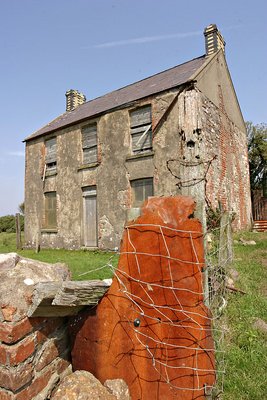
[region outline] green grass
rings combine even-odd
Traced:
[[[75,250],[53,249],[43,249],[38,253],[33,250],[16,250],[16,235],[11,233],[0,233],[0,253],[15,252],[19,253],[23,257],[34,259],[50,263],[55,263],[59,262],[66,263],[72,273],[72,280],[80,280],[103,279],[112,277],[112,268],[109,266],[103,267],[106,265],[111,263],[115,267],[118,261],[118,256],[112,252],[91,251],[85,250]]]
[[[253,324],[258,317],[267,322],[267,233],[247,233],[240,233],[234,238],[237,240],[241,237],[247,240],[252,240],[256,241],[256,245],[249,245],[245,246],[240,243],[234,245],[234,251],[235,257],[233,266],[239,273],[239,278],[235,285],[239,289],[243,290],[247,294],[235,293],[229,293],[228,298],[228,304],[225,313],[224,321],[227,327],[225,345],[225,350],[226,374],[225,379],[223,400],[262,400],[266,398],[266,376],[267,354],[266,341],[267,335],[254,328]]]

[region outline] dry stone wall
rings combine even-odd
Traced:
[[[72,369],[70,361],[69,340],[67,322],[66,318],[27,318],[27,312],[31,302],[32,289],[35,283],[45,281],[62,281],[69,278],[69,271],[62,265],[51,265],[21,258],[16,254],[12,253],[6,255],[0,254],[0,400],[44,400],[48,398],[55,386],[65,375],[70,373]]]

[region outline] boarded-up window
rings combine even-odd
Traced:
[[[152,131],[151,110],[151,106],[145,106],[135,110],[130,113],[130,121],[132,144],[132,149],[133,153],[141,153],[152,149]]]
[[[56,192],[48,192],[44,194],[45,200],[45,205],[44,212],[45,210],[44,217],[44,228],[49,229],[53,229],[57,228],[57,207],[56,196]]]
[[[97,124],[92,124],[86,126],[82,128],[82,137],[83,159],[83,163],[85,164],[96,163],[97,161]]]
[[[132,207],[140,207],[145,200],[150,196],[153,196],[153,178],[143,178],[145,179],[141,179],[135,180],[131,182],[132,196]]]
[[[55,137],[45,141],[46,152],[46,156],[45,160],[46,164],[46,170],[50,172],[56,172],[57,162],[57,146],[56,137]]]

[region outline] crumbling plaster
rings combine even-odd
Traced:
[[[42,165],[44,165],[44,137],[26,143],[27,158],[26,171],[26,216],[27,220],[25,236],[26,244],[33,245],[38,234],[41,246],[76,248],[83,246],[83,218],[82,187],[97,186],[98,248],[118,248],[123,226],[132,203],[130,181],[136,179],[154,177],[154,195],[165,196],[180,194],[193,196],[200,205],[199,215],[204,222],[206,201],[210,207],[217,208],[220,200],[224,207],[238,213],[236,227],[243,228],[249,223],[250,205],[246,146],[244,134],[229,117],[223,93],[216,93],[219,99],[218,106],[213,103],[196,86],[185,90],[178,95],[178,89],[157,95],[134,104],[62,130],[54,134],[57,138],[57,174],[46,178],[42,181]],[[168,115],[156,130],[153,139],[153,152],[137,156],[131,154],[129,110],[146,104],[152,104],[152,127],[156,127],[168,110]],[[98,132],[98,164],[82,166],[81,128],[89,122],[97,122]],[[46,191],[57,191],[58,228],[56,233],[41,232],[44,199],[42,194]]]

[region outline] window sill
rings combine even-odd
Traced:
[[[95,163],[84,164],[77,168],[79,169],[76,170],[80,171],[82,170],[95,168],[100,164],[99,162],[95,162]]]
[[[42,228],[41,231],[41,233],[58,233],[58,229],[56,228]]]
[[[126,161],[130,161],[133,160],[145,158],[152,157],[154,156],[154,151],[149,151],[147,152],[146,152],[130,155],[126,157]]]
[[[46,177],[54,176],[57,175],[57,171],[46,171],[45,176]]]

